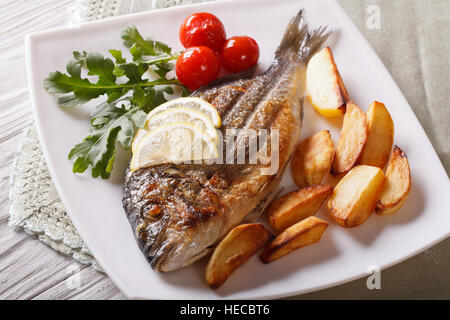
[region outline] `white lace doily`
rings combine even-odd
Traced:
[[[80,23],[87,22],[124,14],[144,11],[161,8],[204,2],[213,0],[99,0],[79,0],[74,10],[73,20],[72,23]]]
[[[100,272],[101,269],[79,235],[66,212],[52,182],[40,145],[36,128],[32,126],[27,129],[24,140],[19,150],[20,152],[13,165],[13,173],[11,177],[10,202],[10,212],[9,225],[18,228],[22,228],[28,233],[37,235],[40,240],[61,253],[73,256],[73,258],[84,264],[90,264]],[[81,23],[118,15],[172,6],[208,1],[213,0],[155,0],[151,1],[139,0],[79,0],[73,10],[73,23]]]
[[[76,6],[73,11],[72,23],[79,23],[88,22],[105,18],[119,15],[129,13],[132,1],[133,0],[78,0]]]
[[[59,252],[70,255],[82,263],[90,263],[99,270],[98,265],[83,242],[64,209],[51,180],[39,142],[35,127],[31,126],[27,130],[19,154],[14,163],[11,179],[10,200],[11,200],[9,225],[16,227],[21,227],[28,233],[37,235],[40,240]]]
[[[212,1],[210,0],[153,0],[152,2],[153,8],[164,8],[172,6],[181,5],[183,5],[197,3],[209,1]],[[145,0],[141,0],[139,1],[134,1],[137,2],[146,2]]]

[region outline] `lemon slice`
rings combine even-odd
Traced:
[[[173,108],[163,111],[152,116],[147,120],[143,128],[138,130],[137,134],[133,140],[132,147],[132,152],[135,152],[138,144],[139,144],[141,139],[149,132],[153,130],[162,125],[171,123],[180,122],[186,122],[192,124],[203,131],[211,137],[209,138],[216,140],[218,139],[218,135],[214,126],[210,118],[202,113],[193,110],[188,108],[180,107],[178,108]]]
[[[160,126],[149,132],[140,140],[132,157],[130,168],[133,171],[153,165],[164,163],[178,163],[214,159],[218,157],[218,152],[215,138],[211,139],[209,135],[199,128],[187,122],[177,122]]]
[[[184,97],[172,100],[160,105],[151,111],[148,115],[147,119],[149,119],[157,114],[173,108],[179,108],[181,107],[191,109],[198,112],[202,113],[211,119],[212,123],[216,128],[220,128],[221,124],[221,120],[219,115],[215,107],[201,98],[193,97]]]

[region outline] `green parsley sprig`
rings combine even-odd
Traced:
[[[58,103],[60,107],[74,107],[82,105],[94,99],[105,96],[105,100],[97,106],[91,116],[91,126],[88,136],[80,143],[74,146],[68,155],[69,159],[74,160],[73,173],[81,173],[91,167],[93,177],[109,178],[113,167],[116,150],[117,142],[126,150],[130,149],[132,140],[135,134],[135,129],[144,125],[147,113],[157,106],[167,101],[165,95],[174,93],[174,85],[180,87],[182,96],[188,95],[189,91],[175,78],[168,78],[168,73],[175,68],[172,62],[178,58],[178,53],[174,53],[166,44],[150,39],[144,39],[135,26],[124,28],[121,36],[125,47],[129,50],[133,58],[133,62],[128,62],[120,50],[109,49],[112,59],[104,56],[99,52],[73,52],[73,59],[69,61],[66,67],[67,73],[51,72],[44,82],[44,87],[50,93],[59,94]],[[143,77],[146,72],[150,72],[154,75],[151,80]],[[82,70],[86,70],[88,76],[95,76],[90,78],[82,76]]]

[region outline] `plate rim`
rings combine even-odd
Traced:
[[[27,34],[25,38],[26,63],[28,83],[34,118],[40,141],[43,141],[42,124],[39,115],[39,108],[37,104],[36,88],[33,80],[32,53],[33,42],[37,41],[42,38],[60,34],[75,29],[79,29],[79,26],[65,26]],[[358,34],[359,40],[364,41],[373,56],[383,67],[384,76],[388,79],[396,86],[393,88],[402,94],[400,98],[409,109],[430,145],[432,150],[440,165],[438,169],[448,177],[441,160],[418,118],[406,99],[404,95],[381,59],[371,45],[341,6],[338,1],[332,0],[336,8]],[[98,25],[105,25],[111,22],[129,21],[130,18],[134,17],[158,15],[165,12],[180,10],[183,8],[207,7],[225,3],[239,3],[243,0],[215,0],[217,1],[192,4],[183,6],[165,8],[135,13],[114,17],[110,17],[100,20],[83,23],[81,28],[94,28]],[[281,294],[261,294],[245,299],[273,299],[293,296],[326,289],[356,280],[368,275],[367,273],[362,272],[352,276],[308,289],[293,290],[289,290]],[[62,189],[56,176],[50,155],[46,143],[42,142],[41,144],[46,162],[52,181],[59,196],[70,218],[80,234],[82,234],[72,216],[74,216],[69,208],[66,196],[60,191]],[[450,233],[450,228],[446,234],[441,234],[432,241],[421,247],[399,258],[380,266],[380,270],[384,270],[392,266],[400,263],[426,250],[449,237]],[[123,293],[130,299],[149,299],[142,297],[136,296],[129,292],[127,287],[124,285],[108,271],[109,267],[106,267],[100,264],[108,276],[119,289]],[[215,295],[217,296],[206,299],[233,299],[232,297]],[[258,2],[261,0],[247,0],[247,2]],[[90,249],[95,258],[95,250]],[[84,241],[89,248],[88,241]],[[297,0],[300,4],[303,0]]]

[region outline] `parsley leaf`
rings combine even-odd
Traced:
[[[122,146],[126,150],[130,149],[136,129],[143,126],[148,112],[157,106],[167,101],[165,94],[174,94],[173,85],[180,87],[180,94],[184,96],[190,93],[176,78],[168,78],[168,74],[175,68],[172,62],[178,58],[178,53],[173,53],[170,47],[161,42],[143,38],[135,26],[125,28],[121,35],[124,42],[134,60],[129,63],[120,50],[110,49],[111,59],[98,52],[74,51],[72,60],[67,63],[65,74],[59,71],[51,72],[43,82],[44,87],[49,93],[58,94],[58,103],[60,107],[74,107],[79,106],[99,97],[104,97],[104,101],[97,106],[91,116],[91,127],[88,135],[82,142],[75,145],[69,153],[68,158],[74,160],[73,173],[81,173],[91,167],[91,172],[93,177],[109,178],[113,167],[117,144]],[[151,69],[154,78],[144,76]]]

